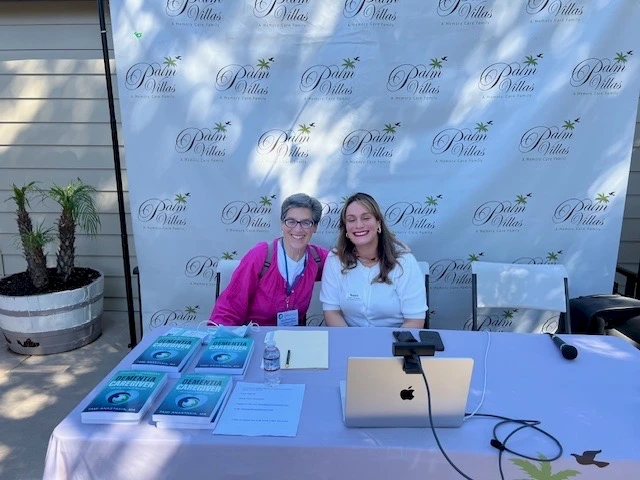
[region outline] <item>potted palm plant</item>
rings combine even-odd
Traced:
[[[100,222],[94,199],[95,189],[78,179],[65,186],[54,185],[46,190],[41,190],[32,182],[20,187],[12,184],[12,194],[9,199],[15,201],[19,240],[27,265],[27,270],[0,279],[0,328],[10,349],[16,353],[29,354],[44,354],[57,353],[78,348],[91,342],[101,334],[102,301],[104,281],[102,273],[94,269],[75,266],[75,238],[76,228],[80,228],[94,237],[99,230]],[[29,199],[34,195],[55,201],[62,209],[55,227],[45,227],[43,223],[34,226],[28,211]],[[56,258],[56,267],[48,268],[44,251],[45,245],[57,239],[58,243]]]

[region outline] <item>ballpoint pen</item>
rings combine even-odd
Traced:
[[[285,363],[285,368],[289,368],[290,364],[291,350],[287,350],[286,362]]]

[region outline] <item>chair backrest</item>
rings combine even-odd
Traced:
[[[215,298],[217,299],[221,293],[228,284],[234,271],[238,266],[241,260],[227,260],[223,259],[218,261],[216,277],[216,285]]]
[[[424,328],[427,329],[429,328],[429,267],[429,263],[425,261],[417,261],[418,264],[424,276],[424,281],[427,303],[427,310],[425,316]]]
[[[565,328],[570,334],[568,279],[568,275],[564,266],[559,264],[538,265],[485,262],[475,262],[471,263],[472,277],[472,308],[473,320],[472,329],[477,330],[477,308],[485,308],[504,307],[522,309],[545,310],[565,313]]]

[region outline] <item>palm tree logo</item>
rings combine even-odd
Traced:
[[[346,204],[346,203],[349,198],[349,196],[342,196],[341,198],[341,202],[343,205]]]
[[[221,122],[217,122],[216,121],[214,130],[217,132],[222,133],[226,133],[227,129],[227,128],[231,123],[232,122],[227,122],[224,124]]]
[[[180,59],[179,55],[175,58],[173,58],[170,56],[167,57],[163,57],[165,58],[165,61],[162,63],[169,67],[176,68],[177,64],[176,61]]]
[[[577,118],[573,120],[573,121],[569,119],[570,120],[565,120],[562,127],[565,131],[574,130],[575,128],[575,124],[580,122],[580,118]]]
[[[401,126],[401,122],[398,122],[394,124],[389,123],[385,124],[384,129],[385,134],[392,134],[396,133],[396,129]]]
[[[309,134],[311,133],[311,129],[314,125],[313,123],[309,125],[304,124],[300,124],[298,130],[301,134]]]
[[[533,194],[529,193],[525,195],[523,194],[517,195],[516,198],[515,203],[521,205],[526,205],[526,204],[528,200],[532,195]]]
[[[186,204],[187,202],[187,197],[191,196],[190,195],[190,193],[183,194],[179,193],[175,195],[175,197],[174,201],[178,204]]]
[[[562,250],[555,252],[554,251],[550,252],[549,251],[547,255],[546,258],[549,262],[556,262],[558,259],[560,254],[562,254]]]
[[[359,61],[359,57],[354,57],[353,59],[347,58],[343,59],[342,67],[346,69],[355,69],[355,61]]]
[[[259,59],[257,65],[260,71],[261,70],[266,69],[264,70],[268,70],[270,69],[270,65],[274,60],[273,56],[268,59]]]
[[[533,67],[538,65],[538,59],[544,58],[542,53],[534,57],[533,55],[527,55],[524,62],[525,64]]]
[[[473,253],[469,254],[467,259],[469,262],[480,261],[480,257],[484,256],[483,252],[479,252],[481,253],[475,254]]]
[[[433,57],[435,58],[432,58],[430,63],[430,67],[436,70],[438,70],[442,69],[443,61],[446,61],[447,57],[443,57],[440,59]]]
[[[436,197],[432,196],[427,196],[425,201],[424,203],[429,206],[434,206],[434,207],[438,205],[438,201],[442,198],[442,195],[437,195]]]
[[[196,315],[199,308],[199,305],[195,305],[197,306],[186,306],[185,309],[185,313],[191,315]]]
[[[615,63],[625,63],[628,61],[627,57],[632,55],[633,51],[631,50],[626,53],[620,52],[616,53],[615,58],[614,56]]]
[[[234,252],[223,252],[222,256],[220,257],[224,260],[233,260],[235,255],[237,254],[237,251],[232,251]]]
[[[602,204],[606,204],[610,202],[609,197],[614,196],[616,192],[609,192],[609,194],[608,195],[604,193],[599,193],[596,197],[596,203]]]
[[[512,319],[514,316],[514,312],[515,314],[518,310],[519,309],[514,309],[512,310],[504,310],[502,313],[502,317],[505,319]]]
[[[264,206],[267,207],[273,206],[272,205],[272,201],[277,197],[274,195],[270,196],[272,197],[265,196],[261,196],[260,202],[259,203]]]
[[[488,130],[488,125],[482,122],[478,122],[477,124],[476,122],[475,130],[480,133],[483,132],[487,132]]]
[[[565,480],[580,474],[580,472],[575,470],[564,470],[552,473],[551,463],[546,458],[543,454],[538,454],[538,465],[524,459],[514,458],[510,459],[513,463],[526,473],[531,480]]]

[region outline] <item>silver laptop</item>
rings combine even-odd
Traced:
[[[350,357],[348,361],[346,382],[340,386],[344,390],[343,403],[344,424],[349,427],[429,427],[427,395],[423,377],[419,374],[408,374],[403,371],[403,357],[384,358],[364,357]],[[463,422],[474,362],[472,358],[446,358],[422,357],[421,363],[429,384],[431,396],[433,427],[460,427]]]

